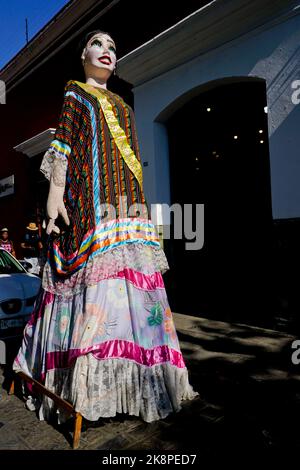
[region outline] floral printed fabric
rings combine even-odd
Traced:
[[[73,403],[86,419],[96,420],[101,416],[113,416],[118,412],[127,412],[141,416],[148,422],[165,416],[172,411],[180,410],[180,403],[183,399],[192,398],[197,395],[189,384],[187,371],[181,352],[161,273],[144,274],[131,268],[125,268],[109,278],[87,287],[82,291],[66,297],[41,289],[33,314],[24,331],[24,341],[14,365],[14,370],[21,370],[46,384],[47,388]],[[41,419],[47,418],[53,411],[53,406],[45,396],[39,414]],[[63,420],[64,416],[60,413],[59,420]]]
[[[119,273],[113,278],[104,280],[92,286],[87,287],[84,292],[66,298],[41,290],[34,312],[24,331],[27,346],[31,341],[32,345],[29,355],[28,346],[23,356],[21,349],[18,358],[19,364],[29,372],[33,368],[36,379],[43,380],[49,370],[72,366],[76,358],[90,352],[96,354],[103,344],[118,342],[117,357],[124,357],[122,348],[130,349],[128,345],[135,344],[138,348],[138,352],[131,353],[127,352],[127,358],[151,367],[154,363],[148,359],[147,350],[157,350],[157,357],[154,362],[160,362],[158,351],[163,347],[167,350],[168,357],[177,351],[177,366],[184,367],[177,336],[161,275],[150,277],[152,284],[150,289],[141,288],[141,284],[145,281],[146,274],[142,279],[133,278],[136,273],[128,269]],[[102,357],[97,354],[99,360],[108,358],[107,353]],[[41,360],[41,349],[44,353]]]

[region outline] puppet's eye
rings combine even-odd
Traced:
[[[94,40],[91,45],[92,46],[96,45],[97,46],[101,47],[102,46],[102,42],[99,40]]]

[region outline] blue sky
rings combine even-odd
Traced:
[[[28,18],[28,39],[30,40],[56,13],[65,5],[70,1],[68,0],[5,0],[0,2],[0,69],[26,45],[26,33],[25,18]]]

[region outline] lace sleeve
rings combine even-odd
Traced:
[[[65,184],[65,180],[69,157],[71,153],[78,126],[78,106],[76,106],[76,98],[73,92],[69,91],[69,81],[65,87],[63,105],[60,114],[57,128],[53,139],[48,149],[44,155],[41,163],[40,170],[49,181],[52,175],[54,182],[57,186],[62,186]]]
[[[45,154],[43,158],[42,163],[40,167],[40,170],[49,181],[52,175],[54,185],[63,187],[65,184],[67,168],[67,161],[66,157],[59,155],[53,148],[49,148]]]

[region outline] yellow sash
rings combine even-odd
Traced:
[[[99,102],[107,123],[110,131],[119,150],[124,160],[136,178],[139,184],[142,191],[143,191],[143,180],[142,167],[135,154],[131,148],[128,142],[126,135],[124,131],[119,124],[118,120],[114,112],[111,104],[105,94],[105,91],[101,92],[99,88],[94,87],[91,85],[74,80],[73,82],[76,83],[86,91],[96,97]]]

